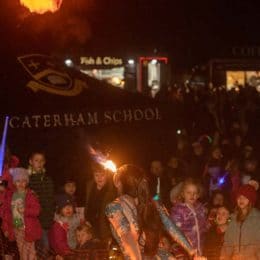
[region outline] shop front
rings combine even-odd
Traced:
[[[120,57],[110,56],[81,56],[80,59],[79,64],[79,68],[81,72],[93,77],[102,81],[105,81],[116,87],[124,88],[125,86],[125,64],[124,59]]]
[[[209,78],[211,83],[216,86],[225,86],[228,90],[235,89],[239,87],[250,86],[255,87],[260,92],[260,47],[233,47],[230,56],[233,58],[225,59],[215,59],[210,61],[209,72]]]
[[[168,57],[164,56],[140,56],[136,55],[128,57],[125,57],[117,55],[103,55],[87,56],[83,55],[77,58],[69,58],[64,61],[67,66],[75,68],[83,73],[99,80],[104,81],[114,86],[131,91],[144,93],[150,96],[154,96],[169,80],[169,64]]]

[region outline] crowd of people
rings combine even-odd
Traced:
[[[149,163],[146,168],[129,164],[119,167],[116,173],[111,172],[95,161],[91,164],[92,178],[86,184],[85,205],[79,205],[76,194],[77,186],[75,179],[69,178],[62,184],[60,191],[56,189],[51,177],[46,170],[46,157],[43,151],[34,151],[28,159],[28,168],[19,167],[19,159],[6,149],[3,171],[0,184],[1,250],[3,259],[8,256],[14,259],[55,259],[59,260],[74,259],[159,259],[166,260],[175,259],[184,260],[188,259],[255,260],[260,259],[260,226],[259,173],[258,144],[254,141],[248,110],[257,111],[247,98],[237,104],[238,95],[232,102],[228,93],[229,101],[213,94],[212,98],[203,96],[207,92],[197,93],[189,102],[197,102],[197,110],[202,99],[210,101],[214,97],[218,103],[213,110],[209,101],[206,113],[213,116],[188,119],[176,135],[176,142],[166,156],[160,154]],[[210,126],[202,129],[208,129],[207,134],[199,134],[200,121]],[[189,96],[187,92],[185,98],[177,90],[175,97],[183,103]],[[225,115],[227,109],[233,111],[230,117]]]

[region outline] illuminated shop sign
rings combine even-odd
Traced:
[[[89,65],[106,66],[123,66],[123,59],[121,58],[107,56],[103,57],[100,56],[96,57],[88,56],[90,57],[80,57],[80,64],[83,65]]]

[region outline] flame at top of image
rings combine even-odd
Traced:
[[[59,10],[63,0],[20,0],[21,5],[22,5],[30,10],[31,13],[34,13],[43,14],[47,12],[51,12],[53,13]]]

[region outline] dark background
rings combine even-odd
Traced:
[[[6,70],[11,75],[17,73],[16,68],[12,66],[12,57],[26,53],[61,53],[65,56],[72,54],[99,52],[120,52],[130,56],[136,53],[153,53],[155,49],[160,53],[167,53],[176,66],[191,66],[208,61],[208,59],[217,57],[223,52],[235,46],[257,46],[260,41],[259,26],[260,10],[260,3],[256,1],[231,1],[225,0],[209,1],[143,0],[64,0],[59,13],[40,15],[31,14],[24,8],[20,6],[18,0],[0,0],[0,7],[0,76],[6,76]],[[49,132],[42,131],[32,139],[30,133],[20,132],[9,136],[9,142],[13,150],[22,160],[22,164],[26,167],[28,155],[32,149],[42,149],[46,151],[48,164],[48,169],[58,184],[67,176],[77,176],[77,180],[81,184],[80,191],[82,198],[90,160],[87,156],[85,144],[98,142],[102,148],[111,150],[112,158],[120,164],[127,162],[139,163],[143,165],[152,159],[169,153],[165,145],[166,141],[169,147],[169,137],[175,138],[176,132],[167,131],[169,136],[163,135],[161,126],[144,128],[137,126],[121,128],[111,126],[103,129],[91,129],[86,133],[84,129]],[[20,107],[25,100],[19,100]],[[11,87],[19,87],[13,83]]]
[[[256,1],[245,1],[241,0],[233,1],[221,0],[217,1],[213,0],[208,1],[142,0],[64,0],[60,11],[54,14],[38,15],[31,15],[19,5],[19,0],[1,1],[1,18],[2,44],[8,42],[8,48],[18,46],[23,49],[34,48],[40,48],[50,51],[58,50],[68,54],[74,50],[85,52],[91,50],[106,50],[110,51],[121,50],[130,54],[137,52],[152,52],[155,48],[160,52],[166,52],[177,64],[184,65],[195,64],[206,61],[212,57],[217,57],[219,53],[234,46],[249,45],[258,45],[260,40],[259,29],[259,13],[260,3]]]

